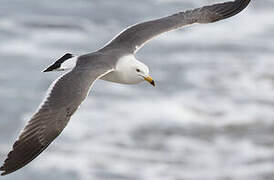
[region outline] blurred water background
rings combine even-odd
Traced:
[[[156,89],[146,83],[130,86],[97,81],[89,97],[74,116],[61,136],[40,156],[23,169],[0,179],[7,180],[57,179],[76,180],[247,180],[274,180],[274,64],[273,60],[274,54],[274,0],[253,1],[248,9],[233,18],[213,24],[193,26],[163,35],[149,43],[137,54],[137,58],[144,62],[150,67],[151,73],[157,83]],[[222,0],[111,0],[60,0],[56,1],[50,0],[0,0],[0,160],[3,161],[17,136],[40,102],[50,84],[61,73],[40,73],[45,67],[67,52],[82,54],[98,49],[124,28],[138,22],[171,14],[175,12],[218,2]]]

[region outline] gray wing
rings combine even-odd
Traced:
[[[24,166],[40,154],[63,130],[74,113],[82,102],[86,97],[94,81],[105,74],[112,70],[105,68],[97,68],[93,70],[79,70],[75,69],[62,76],[53,83],[51,89],[49,89],[49,94],[38,110],[33,116],[24,129],[19,138],[13,145],[13,149],[9,152],[8,156],[0,170],[4,172],[0,175],[5,175],[15,171]]]
[[[211,5],[212,6],[205,6],[201,8],[196,9],[178,13],[170,16],[150,21],[138,24],[128,28],[122,32],[102,49],[115,48],[120,48],[124,49],[130,53],[134,53],[140,48],[148,41],[154,37],[162,33],[183,27],[183,26],[188,25],[195,23],[210,23],[225,19],[235,15],[245,9],[250,2],[250,0],[237,0],[233,1]]]

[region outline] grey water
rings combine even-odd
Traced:
[[[54,179],[79,180],[240,180],[274,180],[274,20],[274,4],[272,0],[257,1],[253,0],[248,8],[239,15],[218,23],[192,26],[160,36],[149,43],[137,54],[137,58],[147,64],[156,82],[156,89],[146,83],[130,86],[101,81],[97,81],[88,98],[73,117],[60,137],[55,140],[45,152],[24,168],[10,175],[0,178],[4,180]],[[220,0],[117,0],[113,1],[91,0],[40,0],[0,0],[0,162],[4,160],[13,143],[24,126],[38,106],[52,81],[63,73],[40,73],[43,69],[66,52],[81,54],[94,51],[102,46],[123,29],[133,24],[208,4],[222,1]]]

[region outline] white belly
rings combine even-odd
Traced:
[[[101,79],[106,81],[118,83],[123,84],[135,84],[141,82],[139,81],[134,81],[130,80],[130,82],[128,78],[124,77],[124,74],[116,71],[113,71],[109,73],[100,78]]]

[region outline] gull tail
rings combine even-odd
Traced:
[[[41,72],[61,71],[63,71],[71,69],[74,67],[75,67],[77,59],[78,59],[78,57],[70,53],[67,53],[60,58],[54,63],[48,67],[44,70]]]

